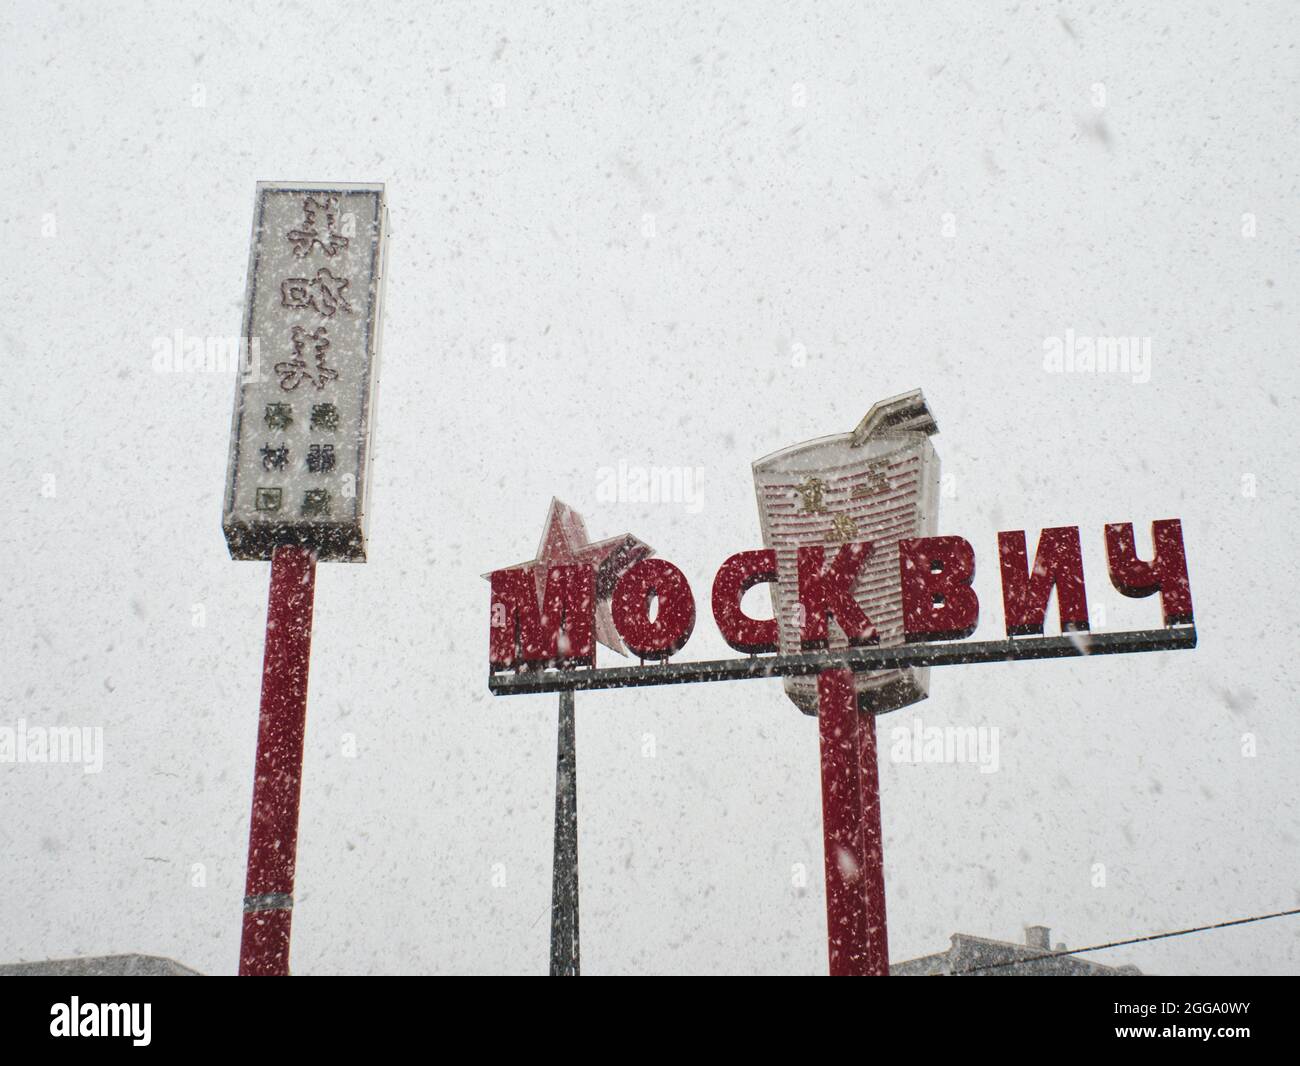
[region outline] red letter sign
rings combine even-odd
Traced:
[[[590,665],[594,659],[594,570],[588,565],[563,565],[547,569],[542,604],[539,609],[537,584],[532,573],[518,568],[495,571],[490,576],[491,588],[490,664],[492,669],[510,669],[522,663]]]
[[[695,604],[687,579],[677,567],[663,559],[645,558],[632,567],[618,580],[612,599],[612,611],[614,624],[628,648],[642,659],[665,659],[683,647],[691,635],[695,622]],[[653,621],[648,617],[651,598],[658,598],[658,611]]]
[[[873,549],[870,543],[857,542],[844,544],[829,567],[823,571],[824,551],[820,545],[799,547],[797,561],[799,599],[804,615],[801,633],[801,644],[806,649],[826,646],[828,639],[827,615],[832,614],[851,645],[868,644],[878,639],[875,627],[854,598],[853,589],[859,570]]]
[[[1156,557],[1148,564],[1137,559],[1133,524],[1107,524],[1105,531],[1110,576],[1113,586],[1125,596],[1139,599],[1160,591],[1165,626],[1191,623],[1194,619],[1180,520],[1173,519],[1154,521],[1151,528]]]
[[[1007,636],[1043,634],[1046,611],[1052,588],[1056,589],[1061,632],[1089,630],[1089,623],[1079,531],[1078,527],[1052,527],[1041,531],[1032,572],[1028,572],[1025,532],[999,532],[998,538]]]
[[[776,553],[771,549],[739,552],[726,560],[716,575],[712,591],[712,608],[717,625],[725,641],[736,650],[750,655],[777,651],[778,631],[776,619],[752,619],[741,610],[741,601],[745,593],[756,585],[776,580]]]
[[[899,541],[904,633],[906,642],[958,639],[970,635],[978,625],[978,599],[971,586],[975,571],[975,559],[972,547],[964,538],[954,536],[927,537]]]

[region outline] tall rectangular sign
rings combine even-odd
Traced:
[[[365,561],[371,426],[376,389],[387,226],[384,186],[258,183],[243,325],[248,351],[258,353],[237,384],[222,525],[232,558],[268,560],[277,545],[296,545],[311,550],[319,560]]]

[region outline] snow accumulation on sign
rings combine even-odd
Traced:
[[[322,560],[365,561],[371,425],[377,378],[387,224],[384,186],[258,183],[242,335],[252,356],[237,381],[223,526],[233,559],[269,559],[276,545],[293,544],[310,548]]]

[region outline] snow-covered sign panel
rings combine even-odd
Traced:
[[[384,186],[258,183],[244,316],[244,339],[261,358],[237,383],[223,525],[232,559],[269,559],[277,544],[295,544],[311,548],[321,560],[365,561],[371,429],[377,381],[387,223]]]
[[[753,471],[765,547],[776,550],[776,579],[771,588],[781,652],[793,654],[808,648],[799,567],[809,565],[809,553],[800,548],[820,548],[824,572],[838,565],[858,567],[852,596],[882,647],[905,642],[899,558],[899,541],[933,535],[936,526],[940,463],[929,438],[938,428],[919,389],[875,404],[854,431],[791,446],[755,462]],[[879,714],[924,699],[928,694],[929,669],[910,668],[856,674],[860,708]],[[786,693],[805,714],[817,713],[818,683],[816,676],[784,678]],[[824,622],[825,633],[817,645],[835,649],[862,642],[862,634],[846,635],[843,609]],[[839,559],[842,553],[866,543],[866,559]],[[817,582],[818,574],[804,574],[804,585]]]

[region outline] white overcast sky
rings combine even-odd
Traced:
[[[1074,946],[1300,906],[1296,635],[1296,7],[1292,4],[830,4],[372,5],[7,2],[0,6],[0,355],[6,416],[0,423],[0,724],[102,726],[104,769],[0,764],[0,961],[145,951],[219,974],[237,968],[268,564],[231,562],[219,528],[233,388],[230,375],[153,371],[155,338],[238,334],[256,180],[386,182],[392,224],[368,564],[319,568],[293,949],[296,973],[546,971],[556,698],[493,699],[487,691],[488,570],[532,557],[553,494],[583,512],[593,538],[633,531],[688,573],[703,614],[683,659],[725,653],[706,605],[713,572],[728,554],[760,543],[749,463],[781,446],[852,428],[873,401],[920,385],[942,427],[935,443],[952,486],[938,525],[976,545],[983,638],[1002,636],[996,532],[1080,524],[1091,600],[1112,630],[1158,625],[1157,600],[1123,600],[1105,580],[1102,524],[1183,519],[1201,644],[1195,652],[936,669],[930,699],[879,723],[997,727],[1001,766],[881,764],[892,958],[941,951],[954,931],[1017,940],[1029,923]],[[817,731],[772,681],[578,695],[583,972],[825,972]],[[1300,971],[1300,920],[1282,920],[1089,956],[1163,974]],[[1074,334],[1151,338],[1151,377],[1045,373],[1044,340]],[[702,504],[598,501],[599,469],[619,463],[700,468]]]

